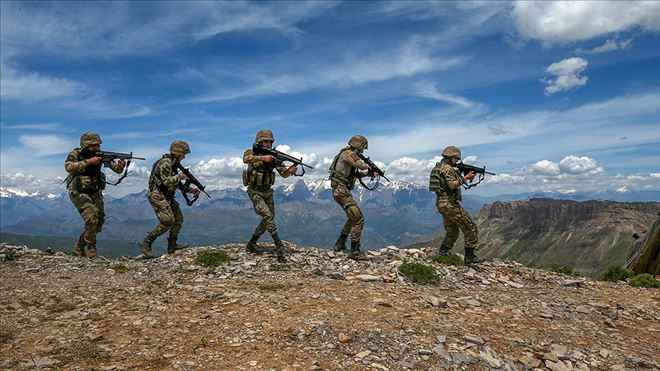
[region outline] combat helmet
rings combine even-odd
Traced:
[[[447,158],[454,157],[458,157],[460,160],[461,156],[461,152],[460,149],[455,146],[448,146],[443,150],[442,155],[443,156]]]
[[[256,135],[255,143],[259,143],[264,140],[269,140],[274,142],[274,138],[273,134],[271,130],[263,129],[265,130],[259,130]]]
[[[185,155],[190,153],[190,148],[187,142],[180,140],[176,140],[171,143],[170,148],[170,153],[180,155]]]
[[[355,135],[348,140],[348,145],[353,148],[361,150],[368,149],[368,142],[367,138],[362,135]]]
[[[80,149],[84,149],[91,145],[101,144],[102,142],[101,138],[98,133],[91,131],[90,132],[86,132],[80,136]]]

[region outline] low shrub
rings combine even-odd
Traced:
[[[463,260],[459,255],[455,254],[451,254],[449,255],[438,255],[431,257],[432,261],[446,265],[459,266],[465,265]]]
[[[629,282],[630,286],[636,287],[651,288],[660,288],[660,280],[658,280],[650,274],[641,274],[632,278]]]
[[[401,265],[399,269],[402,274],[414,282],[423,284],[428,283],[432,283],[437,282],[439,278],[434,268],[420,263],[414,262],[408,262]]]
[[[601,274],[600,279],[603,281],[615,282],[620,281],[624,281],[627,279],[634,277],[634,272],[628,269],[618,266],[610,266],[606,271]]]
[[[216,267],[222,264],[229,262],[230,258],[226,252],[222,250],[216,250],[214,251],[201,251],[196,254],[196,262],[201,265],[206,266],[211,266]]]

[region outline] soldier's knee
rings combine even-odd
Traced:
[[[163,225],[169,228],[175,224],[173,216],[166,214],[164,214],[159,217],[159,222]]]
[[[361,211],[357,205],[351,205],[346,208],[346,213],[348,217],[349,220],[355,224],[362,223],[364,223],[364,218]]]

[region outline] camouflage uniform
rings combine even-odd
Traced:
[[[275,182],[275,170],[284,178],[290,177],[289,168],[281,163],[263,161],[263,156],[254,154],[253,149],[249,149],[244,152],[243,158],[243,162],[248,165],[248,169],[243,172],[243,183],[247,188],[247,193],[249,198],[252,202],[255,212],[262,218],[260,223],[256,228],[250,241],[247,246],[249,252],[258,252],[256,244],[261,235],[267,231],[270,233],[278,249],[278,253],[282,254],[283,245],[277,233],[277,228],[275,222],[275,214],[274,193],[272,187]],[[271,130],[263,130],[258,132],[255,142],[258,143],[265,139],[273,140],[273,136]]]
[[[461,191],[462,181],[459,174],[452,166],[449,158],[445,157],[441,162],[437,163],[431,172],[429,189],[437,195],[436,205],[438,210],[442,215],[446,235],[439,250],[439,255],[447,255],[449,251],[455,243],[459,235],[459,231],[463,232],[465,240],[466,263],[476,259],[474,252],[478,242],[478,233],[477,226],[470,215],[458,202],[462,200]]]
[[[105,188],[106,182],[105,174],[101,170],[103,164],[93,165],[87,163],[87,159],[94,157],[93,153],[86,150],[87,146],[102,143],[97,133],[87,132],[81,138],[81,148],[76,148],[69,153],[65,162],[65,169],[69,174],[66,179],[69,197],[84,221],[84,229],[73,249],[73,254],[77,256],[85,256],[85,246],[87,250],[87,256],[92,257],[97,256],[96,241],[96,235],[101,232],[105,220],[103,196],[102,192]],[[123,172],[123,167],[113,161],[108,166],[116,173]]]
[[[182,141],[174,141],[171,146],[170,153],[164,155],[153,165],[149,181],[149,189],[146,195],[155,212],[159,222],[147,236],[139,245],[145,257],[151,257],[151,245],[155,239],[169,231],[168,244],[168,253],[172,253],[179,249],[187,247],[186,245],[177,245],[178,235],[181,229],[184,219],[179,205],[175,198],[178,188],[187,193],[193,192],[190,186],[183,186],[181,175],[176,168],[176,164],[178,160],[174,152],[179,149],[181,154],[186,154],[190,152],[188,145]],[[175,147],[180,145],[182,148]]]
[[[359,252],[361,237],[364,225],[364,217],[360,209],[351,192],[355,185],[356,180],[368,175],[360,170],[368,170],[369,166],[358,157],[358,151],[367,148],[366,138],[360,136],[355,136],[348,142],[354,144],[343,148],[335,158],[330,168],[330,178],[333,198],[342,208],[346,214],[347,220],[342,229],[339,237],[335,245],[335,250],[339,251],[344,250],[347,237],[351,235],[351,250],[355,252]],[[357,144],[353,140],[359,137]]]

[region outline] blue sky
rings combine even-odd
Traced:
[[[282,149],[298,152],[318,168],[310,177],[326,176],[329,159],[357,132],[370,138],[369,154],[383,164],[390,178],[423,184],[443,147],[451,144],[461,147],[466,158],[499,173],[475,192],[485,195],[530,191],[660,190],[660,2],[320,2],[49,2],[1,2],[0,143],[2,186],[53,192],[62,192],[63,162],[83,131],[94,130],[102,134],[104,150],[131,151],[148,159],[135,167],[133,176],[110,194],[133,192],[145,187],[149,168],[175,138],[189,141],[193,151],[186,162],[213,187],[237,186],[243,166],[240,157],[260,128],[272,128]]]

